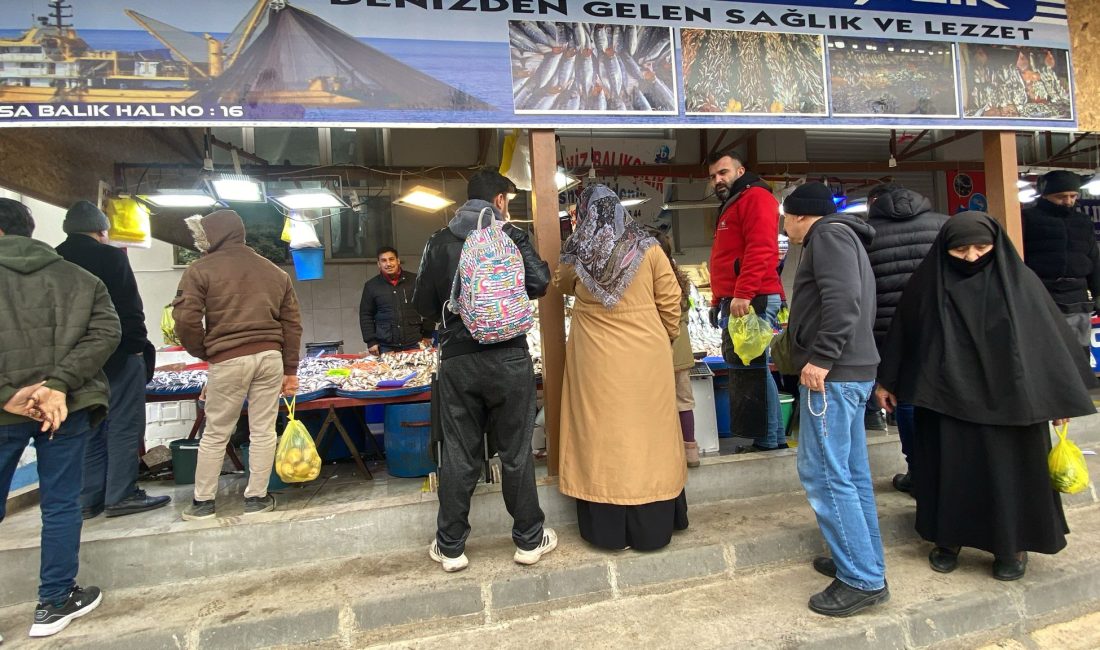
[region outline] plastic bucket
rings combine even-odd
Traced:
[[[716,415],[717,432],[720,438],[728,438],[732,437],[730,422],[730,407],[728,387],[729,380],[728,375],[716,375],[713,380],[714,386],[714,400]]]
[[[199,440],[178,439],[170,442],[169,446],[171,454],[175,484],[180,485],[194,484],[199,444]]]
[[[324,278],[324,248],[303,248],[290,250],[295,271],[296,279],[300,281],[317,280]]]
[[[779,398],[782,417],[782,425],[785,431],[789,425],[793,412],[794,396],[786,393],[779,393]]]
[[[272,467],[268,484],[268,491],[275,491],[284,489],[290,486],[279,477],[277,472]],[[246,477],[249,475],[249,445],[243,445],[241,448],[241,460],[245,467]]]
[[[426,476],[437,469],[430,452],[431,403],[415,404],[387,405],[385,417],[385,448],[389,475],[409,478]]]

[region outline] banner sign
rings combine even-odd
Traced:
[[[1064,0],[817,0],[737,2],[730,0],[197,0],[177,3],[149,0],[5,0],[0,5],[0,127],[74,123],[90,125],[269,125],[573,127],[783,126],[1074,129],[1073,82]]]
[[[949,209],[948,213],[952,215],[967,211],[988,211],[988,201],[986,193],[986,181],[984,171],[957,171],[953,170],[946,173],[947,188]]]
[[[622,168],[625,174],[632,165],[673,163],[676,150],[676,141],[669,139],[629,138],[583,138],[562,136],[559,141],[563,165],[568,169],[581,170],[592,167],[609,167]],[[559,194],[559,205],[562,212],[574,209],[581,188],[596,182],[606,185],[618,194],[619,198],[627,202],[627,209],[634,218],[642,224],[659,228],[666,224],[661,221],[662,212],[661,207],[670,195],[669,179],[662,176],[637,177],[631,176],[597,177],[593,180],[584,179],[582,184]]]

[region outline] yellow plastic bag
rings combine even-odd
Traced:
[[[104,211],[110,224],[109,237],[111,241],[138,244],[142,244],[151,238],[150,216],[146,209],[134,199],[127,198],[107,199]]]
[[[175,332],[175,322],[173,316],[173,306],[170,304],[165,306],[162,312],[161,325],[162,336],[165,344],[177,346],[183,345],[182,344]]]
[[[321,459],[316,449],[312,436],[302,423],[294,419],[295,400],[288,401],[284,400],[288,409],[288,422],[279,441],[275,457],[275,469],[282,480],[289,483],[312,481],[320,475]]]
[[[284,222],[280,238],[282,242],[290,243],[291,239],[291,222],[289,218],[284,218]]]
[[[750,307],[749,313],[739,318],[730,318],[728,328],[735,352],[745,365],[763,354],[774,336],[774,332],[770,324],[764,319],[756,315],[754,310]]]
[[[1081,451],[1072,440],[1067,439],[1068,424],[1055,429],[1060,439],[1048,456],[1048,466],[1053,487],[1058,491],[1069,494],[1075,494],[1087,488],[1090,482],[1087,465]]]

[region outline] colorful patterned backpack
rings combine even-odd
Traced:
[[[494,219],[491,208],[484,208],[479,215],[477,228],[467,235],[460,256],[447,307],[453,313],[458,313],[474,339],[483,344],[503,342],[526,334],[534,325],[532,305],[525,288],[525,267],[518,247],[504,231],[501,221]],[[488,213],[489,224],[483,227],[483,218]]]

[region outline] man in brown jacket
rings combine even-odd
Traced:
[[[245,515],[271,511],[275,506],[274,497],[266,493],[276,446],[275,424],[279,395],[294,395],[297,390],[297,369],[302,329],[297,299],[289,275],[245,245],[245,227],[239,215],[231,210],[220,210],[205,216],[186,219],[202,257],[191,264],[182,278],[172,307],[178,337],[189,353],[210,363],[206,391],[206,428],[201,439],[195,475],[194,501],[183,513],[184,520],[206,519],[215,516],[215,498],[226,446],[238,420],[244,401],[248,401],[250,430],[249,479],[245,492]]]

